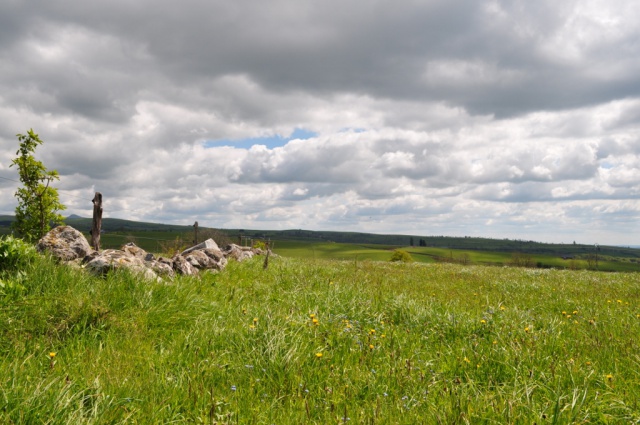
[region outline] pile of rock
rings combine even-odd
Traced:
[[[107,249],[100,251],[93,250],[82,233],[69,226],[60,226],[53,229],[38,242],[37,249],[41,252],[47,252],[63,262],[80,264],[85,268],[98,275],[103,275],[112,270],[126,268],[140,274],[149,279],[156,279],[160,277],[172,277],[177,274],[186,275],[196,275],[203,270],[219,271],[224,269],[229,259],[240,261],[266,253],[262,250],[239,246],[234,244],[229,245],[221,250],[213,239],[209,239],[180,253],[175,255],[171,258],[157,257],[132,243],[125,244],[120,250]]]

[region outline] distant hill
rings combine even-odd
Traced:
[[[11,226],[11,224],[15,219],[15,217],[14,216],[4,215],[0,215],[0,228],[7,227],[7,228]]]
[[[173,232],[180,231],[185,232],[194,230],[192,226],[170,225],[155,223],[141,222],[112,218],[104,218],[102,221],[102,230],[105,232],[125,232],[129,231],[133,232],[148,231],[153,231],[157,232],[162,231],[169,231]],[[82,231],[88,231],[92,226],[92,218],[84,218],[80,217],[76,218],[71,216],[64,220],[66,224]]]
[[[367,245],[382,245],[407,247],[412,243],[417,247],[422,242],[423,246],[456,250],[466,250],[500,252],[516,252],[530,254],[542,254],[562,256],[567,258],[596,253],[594,245],[576,244],[555,244],[521,240],[484,238],[476,237],[425,236],[409,235],[393,235],[347,232],[296,230],[273,231],[261,230],[225,229],[226,233],[232,236],[243,235],[258,238],[281,240],[327,242],[345,243]],[[606,246],[600,245],[598,251],[598,255],[615,257],[640,258],[640,250],[628,247]]]
[[[455,250],[466,250],[500,252],[514,252],[530,254],[543,254],[559,256],[567,258],[595,254],[595,246],[582,244],[552,244],[533,241],[471,237],[430,236],[408,235],[378,234],[351,232],[315,231],[298,229],[282,230],[217,229],[233,238],[244,236],[260,239],[283,240],[307,242],[329,242],[368,245],[382,245],[390,247],[407,247],[411,245],[441,248]],[[132,234],[142,232],[174,232],[193,233],[193,225],[171,225],[156,223],[142,222],[112,218],[104,218],[102,222],[102,230],[106,233]],[[640,258],[640,249],[630,247],[606,246],[600,245],[597,255],[624,258]],[[92,219],[71,215],[65,219],[65,223],[87,234],[92,227]],[[14,216],[0,215],[0,234],[9,233]],[[168,236],[169,240],[174,236]]]
[[[186,232],[194,230],[192,226],[169,225],[156,223],[141,222],[112,218],[104,218],[102,222],[102,230],[105,232],[127,232],[156,231]],[[65,224],[87,233],[92,227],[92,218],[85,218],[75,215],[71,215],[64,220]],[[15,221],[15,217],[8,215],[0,215],[0,234],[4,234],[8,233],[12,222]]]

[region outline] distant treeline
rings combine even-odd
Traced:
[[[595,254],[604,256],[636,258],[640,256],[640,249],[610,246],[598,246],[572,243],[568,244],[554,244],[537,242],[533,241],[471,237],[427,236],[397,235],[390,235],[350,232],[295,230],[271,231],[235,229],[228,229],[224,231],[231,235],[241,234],[257,238],[263,238],[279,240],[315,241],[357,244],[364,244],[398,246],[418,246],[462,250],[505,252],[515,252],[531,254],[538,254],[559,255],[568,257]]]

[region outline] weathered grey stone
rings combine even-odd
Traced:
[[[252,258],[254,254],[253,253],[250,247],[242,247],[235,244],[232,244],[227,246],[223,252],[226,258],[232,258],[238,261],[243,261]]]
[[[157,279],[157,274],[150,268],[145,263],[142,259],[137,257],[126,251],[116,250],[105,250],[97,255],[90,256],[89,261],[86,262],[85,268],[98,275],[104,275],[113,270],[122,269],[128,269],[143,276],[147,279]]]
[[[146,261],[145,264],[150,268],[157,274],[161,276],[166,276],[171,278],[175,276],[175,272],[173,268],[173,261],[169,264],[156,260],[151,261]]]
[[[199,250],[195,250],[190,252],[184,256],[185,260],[191,264],[194,267],[198,269],[206,269],[210,268],[214,266],[214,261],[208,256],[203,252]]]
[[[84,236],[77,230],[69,226],[58,226],[46,234],[37,244],[37,250],[40,252],[48,252],[60,260],[65,261],[72,261],[77,259],[81,259],[90,254],[93,250]]]
[[[173,267],[173,260],[168,258],[164,257],[161,256],[156,259],[156,261],[170,266]]]
[[[173,268],[178,274],[185,275],[189,275],[189,276],[198,274],[198,270],[181,255],[177,254],[172,258],[173,264]]]
[[[197,275],[200,270],[222,270],[226,267],[229,257],[241,262],[256,255],[266,254],[264,250],[240,246],[233,244],[226,247],[223,252],[212,238],[202,243],[188,249],[170,259],[162,257],[158,258],[132,243],[125,244],[121,250],[108,249],[101,252],[93,251],[88,242],[81,233],[69,226],[61,226],[54,229],[39,241],[38,246],[39,251],[48,251],[61,260],[67,262],[82,260],[85,268],[98,275],[103,275],[113,270],[126,268],[149,279],[159,279],[158,275],[173,277],[176,273],[184,275]]]
[[[215,269],[219,270],[223,270],[227,265],[228,261],[224,254],[221,250],[217,249],[205,249],[201,251],[212,259],[215,265]]]
[[[220,249],[216,248],[214,249],[202,249],[201,251],[211,258],[215,260],[215,261],[219,261],[224,258],[225,258],[224,254]]]
[[[212,239],[210,238],[203,242],[187,249],[183,251],[180,255],[185,256],[189,253],[196,250],[213,249],[219,249],[219,247],[216,242]]]
[[[191,265],[200,270],[221,270],[225,268],[227,263],[227,259],[224,256],[223,252],[218,249],[204,249],[202,250],[196,250],[191,252],[184,257]]]
[[[145,258],[148,254],[145,250],[137,246],[132,242],[130,242],[122,246],[121,250],[126,253],[133,256],[141,259],[145,259]]]

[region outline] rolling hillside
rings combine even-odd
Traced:
[[[260,239],[278,241],[275,249],[283,255],[301,257],[338,258],[387,259],[388,253],[395,248],[402,247],[409,250],[417,261],[425,262],[453,260],[458,262],[467,257],[472,263],[495,264],[507,264],[514,253],[530,255],[536,263],[549,267],[566,267],[569,261],[592,259],[597,255],[599,263],[610,262],[625,263],[624,269],[640,270],[640,249],[631,247],[599,246],[580,244],[554,244],[520,240],[462,237],[406,235],[390,235],[352,232],[314,231],[298,229],[286,230],[218,229],[235,241],[239,241],[241,236],[251,239]],[[104,247],[120,247],[124,242],[133,240],[140,246],[152,252],[158,252],[163,242],[179,239],[193,241],[193,227],[189,225],[170,225],[111,218],[104,218],[102,224],[103,235],[102,240]],[[91,226],[91,219],[74,216],[66,218],[67,224],[87,234]],[[9,233],[13,216],[0,216],[0,234]],[[203,232],[208,228],[200,227]]]

